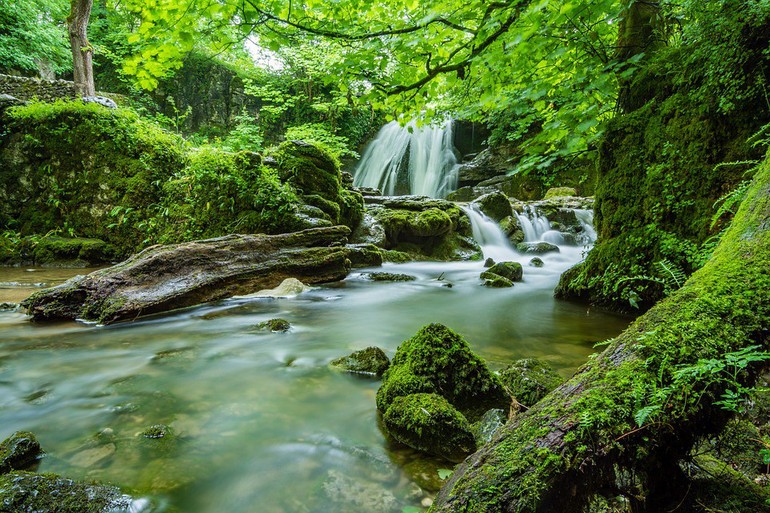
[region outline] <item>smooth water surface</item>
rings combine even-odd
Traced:
[[[594,352],[593,344],[618,334],[629,320],[551,298],[560,273],[581,257],[582,248],[566,247],[558,254],[543,256],[544,268],[528,267],[529,257],[510,253],[524,264],[524,281],[507,290],[481,287],[482,262],[389,264],[375,270],[411,274],[418,280],[400,283],[371,282],[360,270],[342,282],[316,288],[293,298],[263,298],[228,300],[133,323],[99,328],[75,323],[32,324],[20,313],[0,312],[0,439],[19,429],[35,431],[48,455],[39,470],[118,484],[128,491],[152,497],[154,510],[186,513],[397,512],[428,500],[432,493],[417,486],[444,464],[427,464],[412,452],[387,443],[378,428],[374,397],[379,383],[329,370],[330,360],[371,345],[381,346],[391,357],[399,344],[428,322],[441,322],[464,335],[474,350],[496,369],[519,357],[542,356],[567,377]],[[289,333],[263,333],[253,329],[258,322],[281,316],[294,326]],[[142,430],[156,424],[169,424],[177,438],[156,440],[141,437]],[[0,269],[0,282],[11,282],[14,270]]]

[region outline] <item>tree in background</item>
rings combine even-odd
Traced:
[[[67,19],[67,23],[73,61],[73,73],[76,90],[80,96],[95,96],[95,88],[93,70],[93,48],[87,39],[87,29],[93,2],[92,0],[71,0],[70,14]]]

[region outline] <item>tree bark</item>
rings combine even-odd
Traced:
[[[689,279],[685,285],[634,322],[625,332],[611,342],[604,352],[581,368],[570,380],[502,428],[494,440],[466,460],[443,487],[431,511],[435,513],[464,512],[581,512],[593,497],[624,497],[634,511],[668,511],[686,500],[687,487],[681,485],[678,461],[687,455],[698,436],[719,431],[728,415],[717,402],[730,385],[724,374],[694,374],[686,380],[676,379],[675,370],[708,359],[717,359],[757,344],[767,350],[770,318],[770,166],[767,160],[757,173],[746,199],[709,262]],[[750,384],[751,373],[741,372],[738,380]],[[639,420],[647,407],[651,409],[646,420]]]
[[[231,235],[213,239],[163,246],[153,246],[112,267],[74,278],[61,285],[35,293],[21,303],[35,321],[81,319],[106,324],[195,305],[236,295],[242,295],[276,287],[286,278],[295,278],[310,284],[342,280],[348,273],[357,249],[344,246],[350,231],[346,226],[334,226],[278,235]]]
[[[87,28],[90,16],[93,0],[71,0],[71,10],[67,21],[73,60],[73,68],[74,80],[77,94],[82,97],[95,95],[95,87],[93,73],[93,49],[87,39]]]

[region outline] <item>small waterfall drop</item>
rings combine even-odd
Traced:
[[[583,229],[578,238],[578,243],[585,245],[591,244],[597,240],[597,233],[594,227],[594,214],[593,210],[583,209],[575,209],[574,212]]]
[[[458,163],[453,144],[454,133],[451,121],[439,126],[426,126],[418,127],[414,121],[403,127],[396,120],[384,125],[375,138],[367,147],[354,172],[354,184],[359,187],[372,187],[381,189],[384,195],[395,195],[404,181],[408,186],[408,190],[399,192],[440,198],[457,188],[458,170]],[[402,170],[406,170],[406,181],[401,175]]]
[[[508,239],[497,223],[487,216],[471,207],[463,207],[464,212],[466,213],[471,223],[473,238],[479,245],[485,258],[491,258],[496,261],[503,261],[512,260],[518,257],[518,255],[511,245]]]
[[[527,205],[523,213],[513,211],[521,226],[524,233],[524,242],[531,242],[543,240],[543,235],[551,231],[550,222],[547,217],[539,212],[534,207]]]

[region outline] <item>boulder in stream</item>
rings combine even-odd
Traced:
[[[554,252],[560,252],[559,247],[554,244],[547,242],[540,241],[538,242],[524,242],[517,244],[516,249],[520,252],[524,254],[535,254],[539,255]]]
[[[4,474],[14,470],[21,470],[29,468],[33,465],[42,457],[44,453],[34,434],[29,432],[18,431],[14,433],[0,444],[0,474]]]
[[[344,357],[338,358],[330,362],[331,367],[350,373],[377,377],[380,378],[390,365],[390,361],[383,350],[377,347],[368,347],[362,350],[356,351],[349,355]]]
[[[310,284],[342,280],[350,270],[349,251],[344,245],[350,230],[343,225],[278,235],[230,235],[218,238],[164,246],[153,246],[112,267],[74,278],[58,286],[35,293],[21,303],[34,320],[80,319],[107,324],[194,305],[210,301],[276,287],[286,278],[293,277]]]
[[[509,392],[518,402],[527,407],[531,407],[551,391],[561,384],[565,380],[551,368],[546,362],[533,358],[528,358],[515,361],[500,372],[500,377]]]
[[[485,363],[473,353],[465,340],[459,335],[441,324],[431,324],[422,328],[417,334],[400,345],[377,393],[377,408],[382,413],[386,430],[397,440],[418,450],[428,452],[454,461],[461,452],[475,450],[475,445],[467,441],[473,439],[468,422],[476,422],[487,410],[495,408],[507,409],[511,402],[498,376],[489,371]],[[429,426],[427,417],[414,417],[422,411],[421,407],[433,413],[437,423]],[[450,448],[439,448],[440,444],[451,442]],[[410,424],[421,429],[407,429]]]
[[[508,217],[512,216],[512,209],[510,201],[506,195],[499,191],[495,191],[484,195],[475,200],[472,205],[482,212],[488,217],[494,221],[499,222]]]

